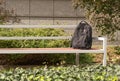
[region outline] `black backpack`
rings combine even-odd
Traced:
[[[90,49],[92,45],[92,27],[85,21],[81,21],[75,30],[75,31],[72,37],[71,43],[71,47],[77,49]]]

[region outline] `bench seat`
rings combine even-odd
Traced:
[[[28,54],[33,53],[31,54],[36,53],[47,53],[45,54],[50,53],[48,54],[55,53],[102,53],[105,51],[102,49],[95,49],[97,48],[88,49],[82,50],[84,49],[80,49],[66,48],[0,48],[0,54],[11,54],[9,53],[13,54],[17,54],[15,53],[20,54]]]

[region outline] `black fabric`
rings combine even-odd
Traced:
[[[90,49],[92,45],[92,27],[85,21],[81,21],[77,27],[76,28],[72,37],[71,43],[71,47],[77,49]]]

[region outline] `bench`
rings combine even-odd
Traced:
[[[15,53],[20,54],[34,54],[32,53],[39,54],[43,53],[46,54],[51,54],[55,53],[56,54],[58,53],[63,54],[67,53],[71,54],[75,53],[76,55],[76,65],[79,65],[79,53],[103,53],[103,66],[106,66],[107,62],[106,63],[107,51],[107,38],[105,37],[93,37],[94,40],[99,40],[103,42],[103,44],[102,49],[98,49],[94,48],[87,50],[77,49],[69,48],[71,47],[65,48],[0,48],[0,54],[17,54]],[[71,29],[75,29],[76,25],[0,25],[0,28],[56,28]],[[0,40],[34,40],[32,39],[39,40],[46,40],[55,39],[53,40],[60,39],[70,39],[73,37],[69,36],[57,36],[55,37],[0,37]]]

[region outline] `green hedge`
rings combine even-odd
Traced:
[[[115,53],[119,55],[120,55],[120,46],[115,46],[114,49],[115,49]]]
[[[4,47],[3,48],[7,47],[10,48],[8,47],[13,48],[11,47],[15,48],[13,47],[18,48],[16,47],[21,48],[21,47],[23,48],[27,48],[25,47],[29,48],[36,47],[36,48],[45,47],[68,47],[69,45],[69,41],[67,40],[8,40],[10,41],[6,40],[8,41],[0,41],[0,47]],[[56,29],[49,28],[45,29],[0,29],[0,36],[5,36],[9,37],[14,36],[64,36],[67,34],[63,31],[65,30],[60,29]]]
[[[18,68],[5,70],[1,70],[0,73],[0,81],[119,81],[118,78],[119,80],[120,70],[120,66],[118,65],[112,65],[105,67],[104,67],[100,65],[96,65],[92,66],[88,66],[81,68],[83,67],[75,66],[69,66],[65,67],[61,66],[57,67],[46,67],[48,66],[42,67],[37,67],[24,69],[22,68]]]

